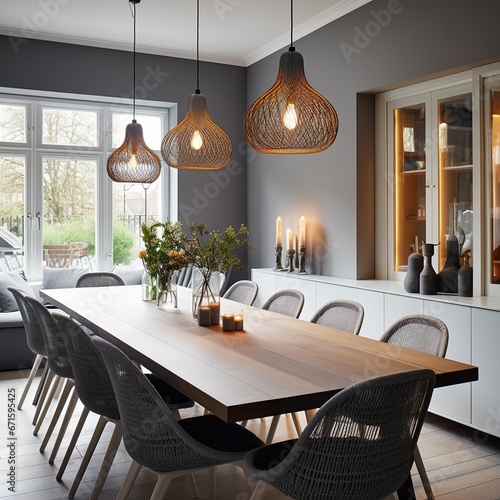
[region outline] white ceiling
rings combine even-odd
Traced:
[[[133,42],[133,20],[129,0],[1,0],[0,34],[86,45],[131,50]],[[200,0],[200,60],[247,66],[290,44],[290,2],[286,0]],[[136,6],[137,16],[137,51],[187,58],[196,58],[196,0],[143,0]],[[293,37],[295,41],[372,0],[295,0]]]

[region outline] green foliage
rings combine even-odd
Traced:
[[[95,222],[91,220],[74,219],[70,221],[54,224],[44,224],[44,244],[60,244],[66,242],[84,242],[88,243],[89,255],[95,255]],[[133,248],[135,240],[134,236],[123,223],[115,221],[113,227],[113,258],[114,264],[129,264],[132,260],[131,252]]]
[[[94,222],[78,219],[74,219],[66,222],[52,224],[44,223],[44,244],[59,244],[67,242],[87,242],[89,246],[89,254],[94,255],[95,253],[95,227]]]
[[[115,220],[113,226],[113,262],[115,265],[120,264],[130,264],[134,257],[131,253],[135,242],[135,235],[127,228],[125,224],[120,223]]]
[[[206,269],[210,271],[219,271],[225,274],[230,268],[237,269],[242,269],[242,260],[233,253],[235,249],[244,247],[254,249],[250,244],[248,238],[249,233],[247,227],[242,224],[237,232],[229,225],[223,232],[213,231],[207,232],[205,224],[201,223],[191,222],[189,225],[191,236],[188,240],[188,252],[192,263],[200,269]]]

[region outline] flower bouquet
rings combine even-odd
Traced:
[[[156,298],[159,309],[177,308],[177,290],[173,279],[175,271],[179,270],[189,263],[189,259],[186,249],[187,239],[183,232],[181,223],[168,220],[164,223],[156,222],[151,225],[143,224],[142,229],[142,234],[145,247],[139,254],[142,260],[146,273],[151,277],[153,294],[151,301]],[[156,297],[153,296],[156,288]]]

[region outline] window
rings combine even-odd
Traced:
[[[151,185],[137,185],[113,183],[106,173],[106,160],[113,149],[121,145],[125,136],[125,126],[133,120],[129,106],[73,99],[25,98],[21,96],[0,95],[0,223],[3,229],[18,238],[21,248],[1,258],[0,268],[23,267],[29,279],[41,279],[43,266],[62,267],[80,266],[94,270],[111,270],[115,264],[130,264],[137,259],[137,252],[141,244],[141,225],[148,219],[165,219],[168,215],[168,198],[160,193],[169,193],[168,169],[164,168],[159,179]],[[143,126],[146,143],[160,156],[161,141],[168,128],[168,108],[163,104],[161,108],[155,104],[151,106],[137,106],[136,119]]]

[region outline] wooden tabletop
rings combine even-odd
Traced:
[[[224,420],[231,422],[319,407],[333,395],[354,382],[380,375],[422,368],[431,368],[436,374],[436,387],[475,381],[478,377],[477,367],[387,344],[223,299],[221,303],[221,313],[244,313],[244,332],[223,332],[221,326],[202,327],[192,318],[190,290],[178,286],[179,309],[171,311],[159,310],[154,302],[141,301],[141,286],[116,287],[55,289],[40,290],[41,296],[122,349],[130,356]]]

